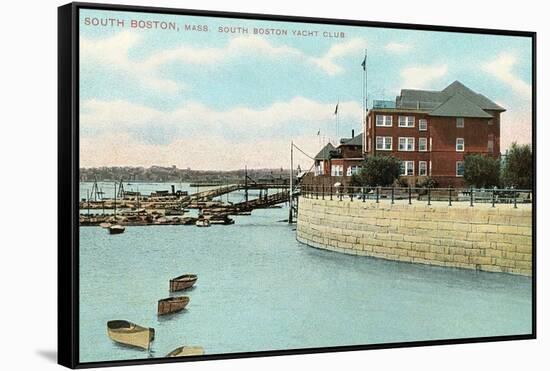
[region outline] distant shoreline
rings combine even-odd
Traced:
[[[275,169],[250,169],[228,170],[205,170],[181,169],[174,166],[170,167],[152,166],[147,168],[143,167],[118,166],[116,167],[106,167],[84,168],[79,168],[79,181],[84,182],[102,181],[105,182],[109,181],[116,182],[121,181],[131,183],[144,183],[151,182],[155,183],[166,182],[189,183],[204,185],[210,184],[217,185],[240,182],[244,181],[245,176],[256,180],[277,181],[288,178],[289,170],[281,168]]]

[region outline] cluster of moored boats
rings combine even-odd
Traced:
[[[155,338],[155,329],[141,326],[126,320],[112,320],[107,322],[107,326],[108,336],[115,342],[149,351],[151,344]],[[157,311],[157,315],[161,316],[174,313],[181,311],[186,307],[190,300],[189,296],[172,296],[158,301]],[[198,278],[196,274],[185,274],[169,280],[169,289],[170,293],[176,293],[190,288],[194,285]],[[167,354],[166,357],[194,356],[203,355],[205,350],[199,346],[180,346]]]

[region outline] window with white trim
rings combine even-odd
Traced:
[[[399,116],[399,127],[414,127],[415,116]]]
[[[457,161],[456,164],[456,176],[459,177],[463,177],[464,175],[464,162],[462,161]]]
[[[427,120],[425,119],[420,119],[419,122],[419,131],[427,131]]]
[[[464,150],[465,145],[464,142],[464,138],[456,138],[456,151],[459,152],[463,152]]]
[[[348,166],[347,171],[347,176],[357,175],[358,173],[359,167],[356,165],[351,165],[353,166]]]
[[[323,163],[320,163],[320,164],[316,166],[316,168],[315,175],[318,176],[323,175],[324,171],[324,168]]]
[[[399,137],[399,141],[398,150],[401,151],[414,151],[415,149],[414,140],[416,139],[413,137]]]
[[[488,137],[487,151],[490,153],[493,153],[494,149],[494,136],[493,134],[489,134]]]
[[[391,127],[392,125],[392,116],[390,115],[376,115],[376,126],[381,127]]]
[[[426,176],[428,171],[427,168],[427,162],[425,161],[419,161],[418,175],[421,176]]]
[[[331,168],[331,176],[343,176],[343,165],[332,165]]]
[[[379,150],[392,150],[392,137],[390,136],[377,136],[376,139],[376,149]]]
[[[462,117],[457,117],[456,120],[456,127],[459,128],[464,128],[464,118]]]
[[[432,173],[432,162],[430,159],[429,164],[429,174],[431,177]]]
[[[400,164],[400,175],[403,176],[414,176],[414,161],[401,161]]]
[[[418,146],[418,150],[421,151],[426,151],[428,150],[427,143],[427,138],[419,138]]]

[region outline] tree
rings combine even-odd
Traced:
[[[400,161],[396,158],[392,156],[378,155],[368,156],[358,174],[353,176],[351,182],[353,185],[366,186],[364,185],[373,186],[389,186],[399,177],[400,171]]]
[[[485,188],[497,186],[498,188],[500,181],[500,160],[490,157],[478,154],[473,154],[465,156],[464,167],[464,180],[468,185],[476,187]]]
[[[519,145],[514,142],[509,150],[508,150],[506,155],[502,173],[503,183],[507,186],[519,189],[531,189],[533,184],[533,170],[532,166],[533,162],[532,151],[530,145]]]

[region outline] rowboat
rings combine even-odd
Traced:
[[[191,356],[195,356],[204,355],[204,351],[203,347],[197,346],[183,346],[175,349],[166,355],[166,357],[172,357]]]
[[[158,306],[157,315],[163,315],[173,313],[183,310],[190,301],[189,297],[185,296],[179,297],[174,297],[162,299],[158,301]]]
[[[102,228],[109,228],[111,225],[112,224],[107,222],[103,222],[98,225]]]
[[[178,277],[174,278],[170,280],[170,292],[174,292],[184,290],[189,288],[193,286],[197,280],[198,279],[197,275],[193,274],[185,274]]]
[[[107,322],[107,328],[109,337],[114,341],[123,344],[149,350],[150,344],[154,339],[155,331],[153,328],[146,328],[125,320],[112,320]]]
[[[113,225],[108,227],[110,235],[111,234],[120,234],[124,232],[126,228],[120,225]]]

